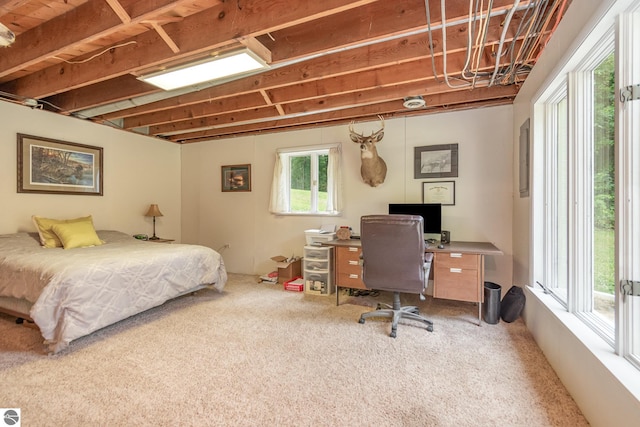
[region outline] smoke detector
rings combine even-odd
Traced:
[[[404,99],[403,106],[408,109],[415,109],[425,107],[426,103],[422,96],[411,96],[409,97],[405,97]]]
[[[8,46],[12,44],[15,40],[15,34],[5,26],[1,23],[0,24],[0,46]]]

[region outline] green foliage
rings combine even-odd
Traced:
[[[291,157],[290,163],[291,177],[291,189],[310,190],[311,176],[311,160],[310,156],[298,156],[294,157]]]
[[[291,212],[306,212],[310,210],[311,202],[311,194],[310,190],[299,190],[291,189]],[[327,192],[325,191],[323,192],[319,192],[318,199],[319,197],[318,204],[319,202],[318,210],[321,212],[326,210],[327,202]]]
[[[594,290],[611,294],[615,291],[615,170],[614,166],[615,128],[615,92],[614,55],[610,54],[594,71],[594,202]]]
[[[594,225],[599,228],[613,228],[615,224],[615,186],[614,151],[615,141],[614,137],[615,121],[614,113],[615,105],[615,90],[614,55],[610,54],[594,71],[594,187]]]
[[[613,229],[594,229],[594,290],[606,293],[613,295],[615,291],[615,233]]]
[[[296,156],[291,158],[290,162],[291,178],[291,189],[310,190],[311,186],[311,156]],[[319,155],[318,158],[319,175],[318,179],[319,191],[323,192],[327,192],[327,171],[329,155]]]

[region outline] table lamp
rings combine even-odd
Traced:
[[[148,210],[145,215],[147,217],[153,217],[153,236],[148,239],[151,240],[159,240],[159,237],[156,236],[155,226],[156,222],[156,217],[160,217],[164,215],[160,212],[160,211],[157,204],[151,204]]]

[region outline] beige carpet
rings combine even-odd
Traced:
[[[420,307],[435,323],[433,334],[409,320],[399,326],[397,339],[389,338],[389,322],[369,320],[363,326],[357,322],[360,313],[369,310],[366,299],[336,307],[335,299],[284,291],[278,285],[258,284],[253,276],[231,274],[224,292],[204,290],[193,296],[186,296],[73,342],[68,350],[54,356],[43,355],[38,331],[15,325],[8,316],[0,317],[0,407],[21,407],[23,426],[87,426],[91,425],[172,426],[578,426],[589,425],[536,346],[521,320],[508,324],[476,326],[477,309],[473,304],[429,299]]]

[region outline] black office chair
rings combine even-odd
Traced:
[[[433,254],[426,253],[423,232],[423,217],[411,215],[370,215],[361,217],[362,271],[362,279],[367,289],[393,292],[393,305],[379,304],[377,310],[361,314],[359,323],[365,323],[365,319],[380,316],[392,319],[390,336],[395,338],[399,318],[405,318],[419,321],[427,325],[427,331],[433,331],[433,323],[419,314],[418,306],[401,306],[400,293],[419,294],[423,300]],[[383,305],[389,308],[382,309]]]

